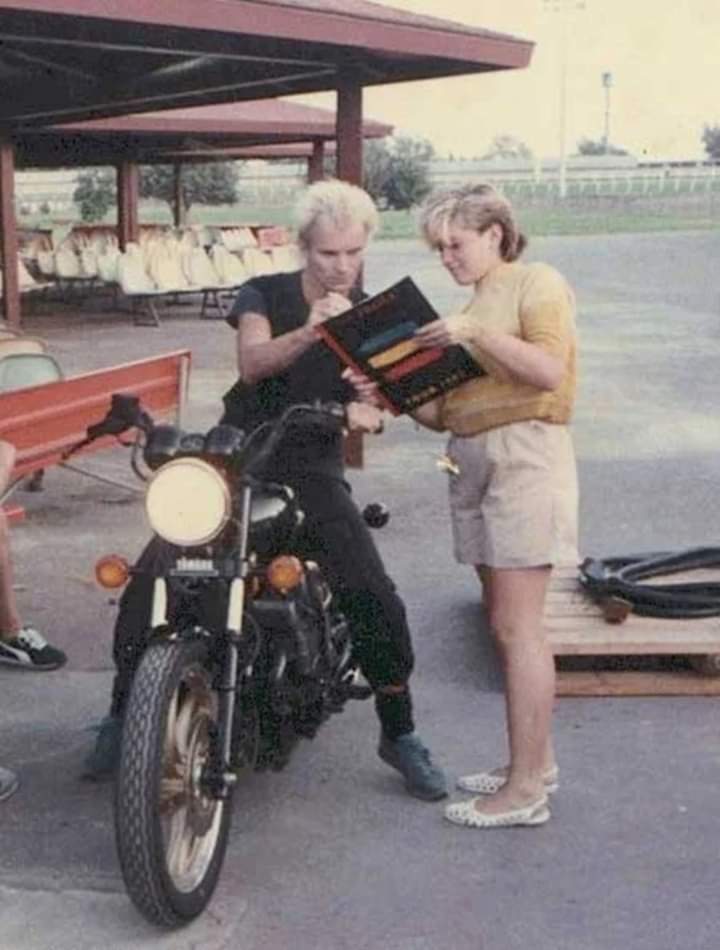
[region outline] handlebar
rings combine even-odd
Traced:
[[[294,417],[302,415],[315,415],[318,421],[324,419],[335,427],[341,427],[346,420],[345,407],[340,404],[315,402],[307,404],[294,404],[288,407],[279,418],[259,425],[246,439],[238,438],[233,453],[238,462],[249,472],[257,472],[267,463]],[[112,395],[110,408],[104,418],[88,427],[85,438],[73,446],[63,454],[63,459],[67,459],[76,452],[100,438],[109,435],[118,436],[131,429],[138,429],[150,439],[154,432],[159,434],[162,427],[158,427],[150,415],[143,409],[139,399],[136,395],[119,393]],[[248,458],[251,451],[264,434],[269,432],[268,437],[254,456]]]
[[[314,414],[319,421],[324,417],[326,421],[334,423],[333,428],[341,428],[346,419],[345,407],[338,403],[328,403],[317,402],[309,404],[294,404],[288,407],[279,418],[271,422],[264,423],[252,432],[243,450],[243,464],[245,471],[252,475],[264,467],[272,456],[294,416],[305,414]],[[247,459],[248,451],[255,441],[270,428],[270,434],[259,450],[248,463]]]
[[[147,433],[152,431],[154,423],[150,415],[143,409],[137,396],[130,394],[116,393],[111,396],[111,406],[103,419],[87,427],[85,438],[63,453],[63,460],[67,459],[81,449],[102,437],[111,435],[118,436],[132,428],[136,428]]]

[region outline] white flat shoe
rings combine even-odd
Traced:
[[[523,826],[534,826],[546,823],[551,816],[546,796],[522,808],[514,809],[500,813],[491,814],[477,811],[474,804],[480,799],[474,798],[466,801],[448,805],[445,810],[445,818],[450,822],[467,827],[484,828]]]
[[[457,787],[462,790],[481,795],[492,795],[499,791],[506,783],[508,776],[496,774],[492,772],[482,772],[459,777],[457,781]],[[559,771],[556,767],[546,772],[543,777],[546,794],[553,794],[559,790]]]

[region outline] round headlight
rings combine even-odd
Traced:
[[[226,482],[222,475],[208,463],[196,458],[180,458],[167,463],[156,472],[149,483],[145,502],[148,518],[153,531],[169,542],[178,546],[194,546],[208,542],[218,535],[228,521],[231,511],[230,493]]]

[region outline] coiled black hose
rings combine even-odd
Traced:
[[[604,606],[615,602],[640,615],[670,618],[694,618],[720,615],[720,582],[705,581],[652,584],[640,583],[652,577],[705,568],[720,567],[720,547],[701,547],[678,552],[659,552],[601,559],[586,558],[580,566],[580,581],[592,598]]]

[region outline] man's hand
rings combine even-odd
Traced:
[[[365,375],[351,368],[346,368],[342,374],[342,378],[348,382],[355,390],[358,396],[360,402],[367,403],[374,406],[380,406],[381,402],[379,396],[377,383]]]
[[[352,304],[350,300],[342,295],[334,292],[329,292],[323,297],[315,301],[310,311],[309,320],[310,325],[315,326],[351,308]]]
[[[352,402],[346,405],[346,417],[349,431],[358,431],[378,434],[383,431],[384,425],[382,412],[377,408],[365,402]]]

